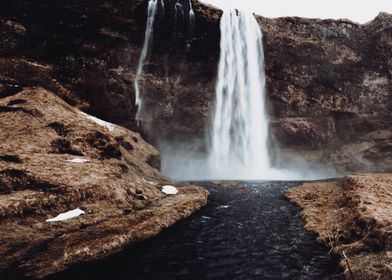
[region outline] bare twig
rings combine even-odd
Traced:
[[[344,251],[342,251],[342,254],[344,258],[346,261],[348,268],[348,269],[350,273],[351,279],[354,280],[355,280],[353,273],[350,266],[349,261]]]

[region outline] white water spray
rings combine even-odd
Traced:
[[[221,30],[220,57],[216,90],[215,110],[211,122],[208,149],[207,153],[204,152],[204,140],[196,139],[186,143],[174,143],[162,142],[160,146],[163,172],[176,180],[305,180],[336,177],[334,170],[321,166],[312,165],[297,155],[289,155],[286,168],[277,169],[271,166],[268,148],[268,119],[265,106],[265,84],[264,53],[262,41],[262,32],[253,14],[234,10],[224,11],[221,21]]]
[[[177,32],[178,24],[181,19],[183,19],[184,14],[183,7],[179,0],[177,0],[176,4],[175,5],[175,15],[174,13],[175,23],[174,27],[175,29],[175,33]]]
[[[140,90],[140,86],[139,84],[140,78],[143,72],[143,67],[149,51],[152,41],[153,33],[153,29],[154,23],[158,8],[158,0],[149,0],[148,5],[148,14],[143,48],[140,56],[137,70],[136,75],[134,80],[135,96],[135,104],[137,107],[136,121],[140,119],[140,114],[142,106],[142,98]]]
[[[189,21],[191,26],[193,27],[195,20],[195,14],[193,10],[192,2],[193,1],[189,0]]]
[[[163,17],[165,14],[165,5],[164,0],[160,0],[160,3]]]
[[[251,13],[233,10],[224,11],[221,21],[221,50],[216,91],[216,100],[211,133],[211,142],[209,164],[211,177],[221,179],[260,179],[269,177],[270,163],[267,145],[268,133],[268,121],[265,109],[265,84],[264,57],[261,30],[255,18]]]

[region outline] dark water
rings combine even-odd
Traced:
[[[274,182],[264,183],[243,183],[239,186],[227,188],[208,183],[202,183],[211,193],[208,205],[185,221],[180,222],[157,237],[131,247],[128,251],[98,262],[82,265],[71,270],[48,278],[48,280],[94,279],[105,280],[162,279],[162,280],[179,279],[305,279],[340,279],[337,260],[328,255],[328,249],[317,244],[314,235],[303,231],[303,223],[298,216],[299,209],[285,200],[282,195],[284,191],[296,183]]]

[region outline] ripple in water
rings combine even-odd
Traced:
[[[224,187],[209,183],[203,183],[211,193],[208,205],[189,218],[164,231],[158,236],[150,240],[135,245],[126,252],[96,263],[81,266],[64,273],[49,278],[48,280],[91,279],[101,280],[162,279],[247,279],[296,279],[311,280],[341,279],[337,260],[328,254],[328,249],[316,243],[314,234],[303,231],[304,224],[298,216],[299,209],[285,200],[282,195],[284,191],[296,183],[278,182],[266,182],[264,183],[226,183]]]

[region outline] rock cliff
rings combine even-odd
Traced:
[[[180,194],[174,197],[161,194],[160,186],[172,182],[153,168],[159,165],[158,152],[137,134],[115,125],[114,132],[93,122],[91,117],[82,114],[77,108],[102,119],[140,132],[154,143],[176,140],[180,143],[199,139],[201,151],[209,115],[213,107],[220,38],[219,22],[221,11],[196,1],[192,1],[197,22],[191,29],[185,18],[175,18],[172,2],[157,16],[151,53],[141,78],[145,107],[141,115],[143,131],[135,122],[134,90],[133,83],[143,41],[148,2],[144,0],[35,0],[1,0],[0,5],[0,236],[0,269],[8,268],[0,277],[12,275],[16,270],[25,275],[40,277],[66,268],[74,263],[104,257],[135,241],[151,236],[197,209],[206,202],[207,193],[196,186],[179,186]],[[330,164],[343,173],[354,171],[392,171],[392,15],[382,13],[371,22],[361,25],[345,20],[327,20],[292,18],[269,19],[257,16],[264,37],[267,83],[267,99],[271,131],[271,152],[277,165],[284,165],[294,153],[314,162],[319,160]],[[46,219],[76,207],[83,209],[87,214],[66,224],[48,224]],[[71,162],[76,158],[88,158],[88,162]],[[357,256],[353,246],[352,257]]]
[[[342,172],[357,171],[389,171],[392,165],[391,128],[392,95],[392,16],[382,12],[376,19],[363,25],[344,20],[327,20],[292,18],[269,19],[258,17],[264,36],[268,96],[267,100],[271,121],[271,150],[278,165],[284,163],[293,151],[310,160],[329,162]],[[105,1],[47,1],[4,0],[0,5],[0,31],[2,35],[0,54],[3,60],[0,66],[0,74],[8,71],[10,79],[0,79],[2,89],[12,91],[19,87],[39,85],[53,91],[69,103],[101,118],[136,130],[133,81],[144,36],[148,1],[137,0]],[[191,31],[185,19],[175,21],[173,4],[166,5],[165,13],[158,14],[154,29],[153,45],[141,81],[146,106],[141,115],[145,135],[155,144],[164,139],[186,141],[197,139],[203,141],[209,114],[213,108],[215,80],[219,53],[219,20],[221,11],[193,0],[196,22]],[[50,65],[50,69],[31,72],[25,61]]]
[[[349,21],[315,20],[298,18],[266,20],[261,19],[261,25],[266,37],[266,68],[270,110],[272,117],[271,127],[273,136],[283,149],[291,148],[309,156],[314,152],[316,157],[332,163],[342,172],[370,171],[390,171],[392,158],[391,149],[391,133],[392,91],[392,15],[380,13],[372,22],[361,25]]]

